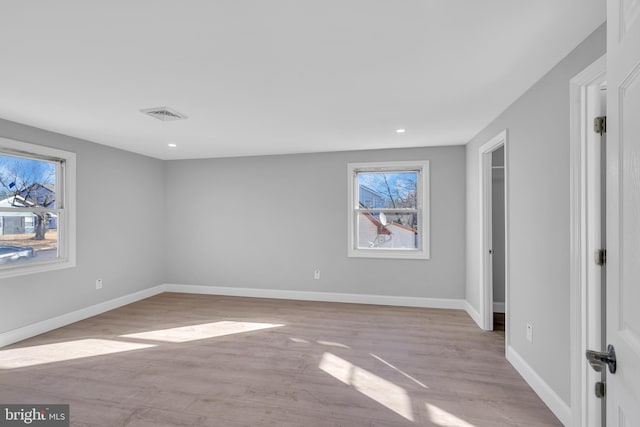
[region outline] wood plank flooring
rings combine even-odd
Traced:
[[[463,311],[275,300],[165,293],[0,349],[0,403],[70,403],[71,426],[458,426],[462,427],[507,426],[557,426],[561,424],[504,358],[504,332],[482,332]]]

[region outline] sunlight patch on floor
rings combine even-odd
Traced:
[[[345,384],[350,385],[363,394],[396,413],[409,420],[414,422],[410,397],[406,390],[399,386],[351,363],[333,354],[324,352],[319,367],[322,370]]]
[[[346,349],[350,349],[351,347],[341,343],[331,341],[319,340],[316,342],[321,345],[329,346],[338,347]]]
[[[477,427],[474,425],[469,423],[446,411],[432,404],[426,403],[426,407],[429,415],[430,420],[437,425],[443,427]]]
[[[153,344],[134,343],[100,339],[84,339],[73,341],[63,342],[11,349],[4,350],[0,350],[0,369],[12,369],[85,358],[148,348],[157,346]]]
[[[416,379],[412,376],[403,371],[387,361],[372,353],[370,353],[371,356],[399,373],[417,384],[423,388],[429,388],[428,386]]]
[[[127,338],[158,341],[176,343],[180,343],[235,334],[278,327],[285,326],[280,324],[228,321],[221,321],[211,323],[194,325],[129,334],[121,335],[120,337]]]

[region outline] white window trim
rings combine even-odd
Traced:
[[[59,170],[56,182],[56,194],[63,194],[61,207],[56,203],[56,209],[48,209],[58,211],[58,224],[62,226],[62,233],[58,234],[59,255],[58,259],[29,263],[0,266],[0,279],[5,278],[45,272],[69,268],[76,266],[76,153],[0,137],[0,151],[9,154],[23,155],[27,157],[39,157],[64,160],[64,169],[58,166]]]
[[[397,161],[381,162],[349,163],[347,168],[348,190],[347,218],[348,230],[348,257],[363,258],[410,259],[430,259],[430,186],[429,161],[424,159],[419,161]],[[414,250],[408,249],[380,249],[358,248],[357,239],[355,235],[357,217],[355,213],[355,208],[358,182],[355,177],[357,171],[366,171],[379,172],[405,170],[420,170],[417,186],[417,190],[420,196],[421,204],[418,208],[419,234],[419,248]],[[386,209],[375,209],[382,211]]]

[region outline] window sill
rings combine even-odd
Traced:
[[[54,261],[46,261],[25,265],[16,265],[0,269],[0,279],[27,275],[47,272],[75,267],[76,265],[75,261],[71,260],[58,260]]]
[[[417,260],[426,260],[430,259],[429,254],[424,251],[415,251],[385,250],[370,250],[362,249],[356,250],[354,249],[349,251],[348,256],[350,258],[359,258],[382,259],[394,259]]]

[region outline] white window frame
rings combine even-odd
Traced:
[[[0,137],[0,155],[11,155],[38,160],[44,160],[56,163],[56,208],[44,210],[55,211],[58,216],[58,257],[53,260],[49,260],[0,265],[0,278],[4,278],[44,272],[75,267],[76,261],[76,153]],[[11,208],[33,211],[33,208]]]
[[[429,201],[430,197],[429,160],[423,160],[419,161],[397,161],[381,162],[349,163],[347,168],[348,180],[348,257],[365,258],[419,259],[430,259],[430,226],[429,215],[430,210]],[[418,249],[383,248],[358,248],[358,215],[367,211],[386,212],[397,212],[399,209],[366,209],[360,208],[358,198],[358,186],[357,173],[362,172],[387,172],[418,171],[417,188],[417,209],[409,211],[417,213],[418,219]]]

